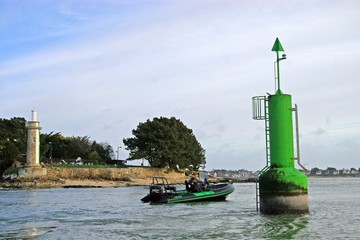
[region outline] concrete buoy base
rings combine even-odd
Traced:
[[[283,196],[279,195],[275,196],[265,196],[261,197],[260,202],[260,212],[264,214],[296,214],[309,213],[308,200],[308,195],[302,194],[303,195],[289,196]]]
[[[260,203],[260,212],[266,214],[290,214],[309,213],[308,196],[308,183],[306,175],[294,168],[271,168],[259,177]]]

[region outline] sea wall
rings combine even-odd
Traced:
[[[178,172],[167,169],[161,168],[138,167],[120,168],[55,168],[49,167],[47,176],[53,178],[67,179],[78,180],[93,180],[124,181],[130,181],[138,179],[146,179],[151,180],[153,176],[163,176],[167,178],[170,182],[177,181],[181,180],[182,183],[186,178],[184,172]]]
[[[28,177],[20,176],[0,183],[0,187],[7,188],[40,188],[63,187],[114,187],[131,186],[148,185],[152,183],[152,176],[162,176],[167,178],[169,184],[182,184],[187,178],[183,172],[162,168],[136,167],[120,168],[67,168],[47,167],[47,175],[45,176]]]

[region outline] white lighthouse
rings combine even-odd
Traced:
[[[33,109],[32,112],[32,116],[31,121],[28,121],[26,125],[28,135],[27,142],[27,147],[26,164],[27,166],[32,167],[40,166],[39,157],[40,159],[40,125],[38,120],[37,119],[37,113],[35,109]]]
[[[26,165],[22,168],[19,168],[18,175],[23,176],[27,176],[31,177],[36,176],[42,176],[47,174],[47,170],[40,165],[40,129],[41,129],[39,121],[37,119],[37,113],[34,108],[31,115],[31,120],[26,123],[27,133],[28,134],[27,143]]]

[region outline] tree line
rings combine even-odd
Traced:
[[[133,137],[123,139],[123,142],[129,152],[129,156],[128,160],[145,159],[150,163],[150,166],[160,168],[167,167],[173,169],[182,169],[189,168],[195,170],[205,165],[205,151],[197,140],[192,130],[179,120],[174,117],[168,118],[164,117],[156,118],[139,123],[136,129],[132,130]],[[98,163],[105,163],[111,160],[114,155],[113,147],[106,143],[98,143],[95,141],[91,141],[89,136],[82,137],[78,136],[67,137],[58,132],[40,133],[40,161],[48,161],[66,159],[75,159],[79,157]],[[24,118],[14,117],[9,120],[0,118],[0,174],[9,167],[16,161],[20,161],[25,162],[26,158],[27,138],[26,120]]]
[[[51,132],[49,133],[40,133],[40,161],[48,161],[66,159],[75,159],[79,157],[90,160],[96,163],[104,163],[107,161],[111,160],[114,154],[113,148],[108,143],[98,143],[95,141],[90,140],[90,136],[76,136],[68,137],[64,136],[59,132]],[[10,119],[4,119],[0,118],[0,174],[9,167],[16,161],[25,162],[26,158],[27,142],[27,138],[26,119],[19,117],[15,117]]]

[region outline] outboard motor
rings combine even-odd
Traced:
[[[156,201],[160,200],[161,196],[162,198],[163,192],[162,186],[158,185],[151,185],[149,189],[150,189],[149,198],[150,201]]]

